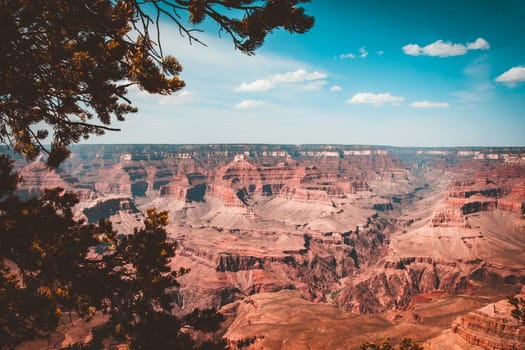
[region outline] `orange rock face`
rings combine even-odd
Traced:
[[[511,316],[511,311],[512,307],[505,299],[496,303],[490,304],[482,308],[460,317],[454,321],[451,327],[452,332],[456,333],[470,344],[486,349],[507,350],[523,349],[525,342],[525,326],[521,325],[516,319]]]
[[[22,197],[36,196],[40,195],[45,188],[51,188],[60,187],[66,190],[72,188],[60,175],[53,171],[51,171],[46,167],[44,163],[36,161],[25,166],[20,170],[19,174],[22,178],[22,182],[18,194]]]
[[[220,199],[224,202],[225,206],[230,207],[244,207],[244,203],[241,200],[235,189],[230,188],[225,186],[212,184],[208,186],[207,190],[206,195]]]
[[[498,202],[498,209],[511,212],[521,219],[525,219],[525,183],[518,183],[512,187],[511,191],[509,195],[500,199]]]
[[[191,272],[179,278],[180,288],[176,289],[177,312],[182,314],[196,308],[219,307],[245,299],[254,294],[290,290],[311,302],[330,304],[347,313],[373,313],[406,312],[420,295],[453,295],[474,293],[483,288],[497,288],[510,291],[525,283],[525,162],[521,163],[520,149],[427,150],[356,146],[218,145],[195,146],[159,145],[78,146],[74,156],[55,172],[44,171],[40,162],[25,166],[22,175],[29,180],[19,189],[27,195],[39,192],[43,187],[60,185],[79,194],[78,214],[93,220],[108,216],[122,233],[131,233],[148,207],[169,211],[169,237],[178,243],[177,255],[171,263],[173,268],[190,268]],[[493,346],[472,330],[495,328],[504,339],[509,323],[492,324],[484,315],[474,314],[455,325],[456,332],[473,344]]]
[[[456,227],[465,225],[465,222],[462,210],[456,207],[446,208],[440,210],[435,213],[431,221],[431,225],[435,227],[438,226],[449,226]]]

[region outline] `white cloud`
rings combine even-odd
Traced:
[[[421,55],[430,56],[447,57],[452,56],[463,55],[467,53],[467,49],[464,45],[460,44],[453,44],[450,42],[443,42],[441,39],[435,42],[426,46],[422,47],[416,44],[409,44],[404,46],[403,49],[404,53],[408,55],[417,56]]]
[[[504,83],[512,87],[517,85],[518,83],[523,82],[525,81],[525,66],[518,66],[510,69],[502,74],[496,78],[495,79],[496,82]]]
[[[318,90],[323,86],[327,84],[327,81],[323,80],[317,80],[307,84],[302,88],[305,90]]]
[[[275,85],[274,81],[268,80],[264,80],[260,79],[249,83],[243,83],[239,86],[234,89],[234,91],[240,91],[244,92],[253,91],[265,91],[270,89],[274,87]]]
[[[335,85],[331,87],[330,90],[332,92],[337,92],[342,91],[342,88],[340,86],[336,85]]]
[[[377,50],[377,55],[381,56],[385,53],[384,52],[383,50],[379,50],[378,52]]]
[[[263,105],[267,103],[266,102],[261,100],[244,100],[239,102],[233,107],[236,109],[245,109],[258,107]]]
[[[467,48],[469,50],[486,50],[490,49],[490,45],[485,39],[481,38],[477,38],[475,42],[472,43],[468,43]]]
[[[408,44],[404,46],[403,47],[402,49],[404,53],[408,55],[417,56],[421,54],[421,48],[419,45],[415,44]]]
[[[394,96],[389,93],[381,93],[377,94],[369,93],[357,93],[350,99],[346,101],[349,104],[371,104],[376,105],[391,104],[396,105],[403,101],[404,101],[404,97]]]
[[[340,54],[339,57],[341,59],[353,59],[357,57],[364,58],[365,58],[368,56],[368,52],[365,47],[361,47],[358,51],[359,52],[357,55],[353,53],[348,53]]]
[[[303,69],[299,69],[293,72],[288,72],[284,74],[278,74],[274,76],[274,80],[276,83],[285,82],[295,82],[308,81],[322,79],[326,78],[328,76],[324,73],[321,73],[317,71],[311,73],[305,72],[307,71]]]
[[[450,42],[444,42],[439,40],[434,43],[426,46],[422,48],[423,55],[432,56],[445,57],[452,56],[463,55],[467,53],[467,49],[464,45],[460,44],[454,44]]]
[[[347,53],[345,54],[341,54],[340,53],[339,58],[344,59],[348,59],[348,58],[352,59],[355,58],[355,55],[351,53]]]
[[[422,47],[416,44],[408,44],[402,47],[403,52],[408,55],[417,56],[423,55],[425,56],[446,57],[464,55],[470,50],[488,50],[490,47],[489,43],[483,38],[478,38],[475,42],[465,44],[467,45],[452,43],[449,41],[445,42],[442,40],[438,40],[431,44]]]
[[[445,102],[440,102],[422,101],[418,101],[411,103],[410,106],[416,108],[448,108],[449,106],[449,104]]]
[[[312,72],[308,72],[304,69],[298,69],[298,70],[281,74],[277,74],[273,75],[266,79],[262,79],[254,81],[250,83],[243,83],[235,88],[234,91],[242,92],[265,91],[273,88],[277,85],[283,83],[289,83],[311,81],[320,80],[326,78],[327,74],[316,71]]]
[[[169,95],[162,95],[150,93],[140,88],[135,85],[133,85],[128,88],[129,97],[135,105],[140,107],[148,103],[150,106],[163,105],[176,105],[183,104],[188,105],[197,100],[198,94],[194,91],[190,90],[186,90],[178,91]],[[165,107],[158,107],[161,108],[167,108]]]

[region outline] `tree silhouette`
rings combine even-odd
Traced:
[[[47,164],[56,168],[70,153],[68,146],[92,135],[100,135],[109,130],[119,130],[110,127],[112,119],[123,120],[126,114],[138,111],[127,96],[128,88],[133,85],[150,93],[169,94],[184,88],[184,83],[179,77],[182,67],[174,56],[164,55],[160,41],[160,20],[167,19],[174,22],[190,42],[199,42],[196,25],[208,18],[217,23],[221,31],[230,36],[236,48],[251,55],[274,29],[283,28],[292,33],[304,33],[312,27],[314,20],[297,5],[308,1],[302,0],[96,0],[91,1],[71,0],[3,0],[0,9],[0,67],[0,140],[31,161],[43,151],[48,153]],[[187,16],[190,23],[188,27],[182,24]],[[49,150],[44,146],[45,141],[52,144]]]
[[[364,343],[360,345],[360,350],[394,350],[394,347],[392,346],[389,337],[380,342],[374,341],[369,341]],[[401,350],[422,350],[424,349],[410,338],[403,338],[400,343],[398,349]]]
[[[12,348],[24,340],[46,336],[55,329],[62,314],[66,312],[75,312],[88,320],[99,311],[109,316],[105,334],[110,337],[113,344],[126,344],[133,349],[194,349],[201,345],[219,349],[225,347],[222,341],[199,344],[198,334],[217,331],[224,317],[213,310],[197,310],[180,319],[172,314],[172,289],[177,286],[176,277],[187,271],[170,271],[168,263],[175,254],[176,245],[168,240],[165,228],[168,222],[167,211],[148,210],[143,227],[137,228],[132,235],[119,237],[108,220],[102,220],[96,225],[88,224],[82,219],[74,219],[72,208],[78,201],[74,193],[65,192],[60,188],[46,189],[41,197],[23,201],[12,195],[18,177],[12,170],[12,162],[0,154],[0,178],[7,179],[0,195],[0,249],[0,348]]]
[[[5,155],[0,155],[0,178],[7,179],[8,186],[2,186],[0,193],[0,236],[0,347],[13,346],[22,340],[44,334],[55,328],[63,308],[70,308],[80,299],[80,295],[73,295],[70,290],[82,267],[88,247],[95,244],[94,226],[87,226],[81,221],[74,221],[71,209],[76,202],[75,196],[69,193],[61,194],[62,189],[45,190],[40,199],[34,198],[24,202],[12,195],[18,176],[12,172],[12,162]]]
[[[160,23],[163,18],[173,21],[190,42],[199,42],[196,25],[208,18],[217,23],[221,31],[230,37],[235,47],[245,53],[252,55],[274,29],[283,28],[292,33],[304,33],[312,27],[314,21],[299,5],[307,0],[39,0],[2,0],[0,9],[0,141],[28,160],[33,160],[43,152],[48,154],[47,165],[54,169],[70,154],[69,145],[110,130],[119,130],[109,126],[114,119],[122,121],[126,114],[138,111],[127,96],[130,85],[155,94],[169,94],[184,88],[184,83],[179,77],[182,67],[175,57],[163,53],[160,41]],[[129,236],[120,237],[107,220],[94,225],[74,217],[72,208],[78,201],[75,195],[58,188],[45,190],[41,197],[23,201],[12,194],[19,179],[13,171],[12,159],[0,154],[0,348],[13,348],[23,340],[46,336],[55,329],[62,314],[74,312],[88,320],[100,311],[108,315],[107,332],[102,332],[115,344],[123,343],[134,349],[195,348],[224,348],[224,342],[198,341],[201,333],[216,331],[223,317],[214,310],[197,310],[180,319],[171,314],[171,289],[177,286],[176,277],[186,271],[171,272],[167,265],[175,250],[175,244],[166,238],[167,213],[148,210],[144,225]],[[182,25],[186,15],[189,19],[189,26]]]

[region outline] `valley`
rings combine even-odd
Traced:
[[[525,342],[524,328],[516,325],[512,338],[496,327],[498,315],[485,309],[509,310],[504,297],[520,292],[525,283],[525,148],[403,148],[371,146],[316,145],[88,145],[74,146],[72,156],[55,171],[49,171],[42,161],[16,163],[23,180],[17,192],[20,197],[36,196],[45,188],[58,186],[77,193],[80,203],[75,207],[77,216],[93,222],[109,217],[120,234],[130,234],[142,221],[147,208],[169,210],[169,237],[178,244],[177,253],[171,264],[173,269],[189,268],[190,272],[179,278],[180,287],[173,290],[177,301],[176,312],[182,315],[196,308],[217,307],[227,317],[222,331],[232,348],[269,349],[338,349],[357,348],[363,341],[411,337],[431,349],[448,349],[452,342],[458,349],[483,348],[511,349]],[[479,341],[490,333],[491,342]],[[513,318],[504,318],[506,323],[513,325]],[[486,326],[471,327],[472,322]]]

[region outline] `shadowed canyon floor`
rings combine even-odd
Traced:
[[[420,149],[364,146],[210,145],[95,145],[75,147],[73,156],[55,172],[49,172],[40,160],[30,164],[17,162],[24,180],[17,193],[22,196],[37,194],[44,188],[59,186],[78,193],[77,214],[91,221],[109,217],[121,233],[131,233],[141,222],[146,209],[152,207],[170,211],[169,233],[178,244],[177,256],[172,262],[173,268],[185,267],[192,270],[179,279],[181,287],[173,291],[177,298],[176,312],[183,314],[197,307],[218,307],[228,317],[223,330],[232,347],[262,349],[354,349],[363,341],[411,337],[435,349],[471,347],[511,349],[514,343],[501,340],[508,336],[491,327],[496,316],[490,313],[476,319],[482,331],[470,331],[468,318],[474,319],[472,312],[520,291],[525,282],[525,148],[502,148]],[[478,341],[484,332],[491,335],[492,343]]]

